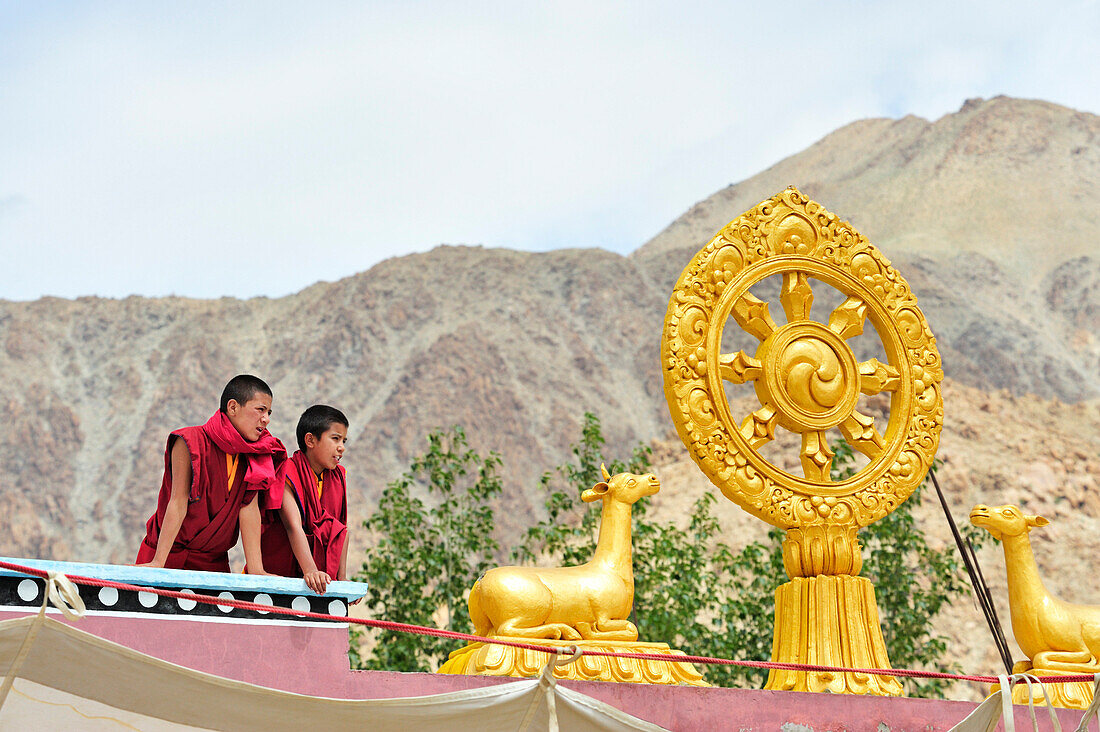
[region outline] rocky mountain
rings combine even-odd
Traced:
[[[1100,117],[1045,102],[1000,97],[989,100],[968,100],[959,111],[932,122],[912,115],[899,119],[868,119],[850,123],[798,154],[745,181],[729,187],[700,202],[639,250],[640,257],[702,243],[731,218],[729,212],[741,212],[792,184],[851,223],[891,256],[916,252],[936,259],[966,251],[995,261],[999,268],[1021,276],[1033,286],[1064,261],[1097,255],[1095,237],[1100,221]]]
[[[423,437],[432,427],[463,424],[476,447],[502,453],[507,488],[498,511],[504,536],[513,536],[539,516],[538,475],[567,457],[586,409],[600,414],[611,451],[624,455],[636,441],[656,441],[668,512],[677,516],[706,485],[672,434],[657,364],[661,326],[671,286],[693,254],[727,221],[791,183],[856,226],[895,263],[916,292],[940,346],[948,379],[943,449],[950,460],[947,483],[960,519],[974,502],[1024,501],[1064,519],[1048,535],[1070,554],[1052,551],[1039,558],[1055,568],[1095,551],[1100,433],[1100,117],[1042,102],[999,98],[969,101],[957,112],[932,122],[914,117],[857,121],[767,171],[703,200],[629,257],[598,250],[560,250],[541,254],[454,246],[384,262],[365,272],[277,299],[90,298],[0,303],[0,486],[10,529],[0,535],[0,554],[91,561],[131,561],[155,501],[167,431],[207,419],[227,378],[238,372],[257,372],[275,387],[273,431],[291,445],[297,413],[315,401],[337,404],[353,419],[348,455],[353,520],[368,515],[382,489],[424,445]],[[732,536],[750,536],[755,529],[731,506],[726,515]],[[1099,602],[1083,583],[1056,583],[1071,600]],[[360,550],[366,539],[359,530],[352,545]]]
[[[969,100],[960,111],[932,122],[915,117],[862,120],[841,128],[806,150],[753,177],[702,200],[634,254],[633,259],[666,278],[660,283],[667,291],[695,250],[732,218],[790,184],[853,224],[892,260],[911,283],[935,331],[948,375],[970,384],[1075,401],[1100,395],[1100,345],[1096,302],[1100,291],[1100,117],[1047,103],[999,97],[988,101]]]
[[[364,516],[384,485],[424,447],[424,435],[435,426],[465,425],[474,446],[501,451],[515,488],[502,500],[506,526],[518,530],[541,500],[531,492],[542,470],[564,457],[585,408],[602,414],[612,443],[622,448],[666,431],[655,352],[665,297],[629,259],[597,250],[537,254],[444,247],[430,253],[389,261],[359,275],[276,300],[96,299],[0,304],[0,341],[5,351],[0,399],[7,420],[0,436],[0,480],[11,514],[20,518],[0,542],[4,554],[119,561],[130,559],[156,498],[166,433],[175,426],[203,422],[216,407],[221,387],[230,375],[244,371],[262,374],[275,389],[273,432],[292,444],[294,423],[304,406],[319,401],[339,405],[353,420],[348,456],[355,514]]]

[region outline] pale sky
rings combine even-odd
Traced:
[[[0,0],[0,300],[91,295],[277,296],[354,274],[386,259],[450,242],[533,250],[598,246],[625,254],[637,248],[694,203],[801,150],[839,126],[860,118],[914,114],[933,119],[958,109],[967,98],[1006,95],[1043,99],[1093,113],[1100,112],[1100,2],[940,2],[494,3],[380,2],[359,3],[139,2],[60,3]]]

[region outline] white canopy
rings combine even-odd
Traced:
[[[15,673],[15,681],[0,710],[0,729],[163,730],[300,730],[315,727],[330,732],[365,729],[400,732],[424,729],[471,729],[516,732],[542,730],[663,730],[578,692],[559,687],[550,676],[431,696],[375,700],[347,700],[312,697],[274,690],[198,672],[140,653],[40,615],[0,622],[0,671],[9,672],[34,625],[39,627]]]

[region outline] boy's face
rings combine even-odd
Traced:
[[[326,430],[319,439],[311,433],[306,434],[305,438],[307,458],[315,465],[323,469],[334,470],[339,463],[344,452],[347,439],[347,427],[338,423],[332,423]]]
[[[229,400],[226,409],[227,416],[235,428],[247,442],[254,442],[258,440],[270,421],[272,401],[272,396],[256,392],[243,406],[235,400]]]

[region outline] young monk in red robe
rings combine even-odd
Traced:
[[[237,375],[223,389],[219,410],[204,425],[178,429],[169,435],[165,452],[165,467],[156,510],[147,523],[147,532],[138,551],[136,563],[143,566],[230,572],[228,552],[237,542],[239,525],[250,573],[265,574],[260,551],[261,508],[279,508],[287,464],[285,446],[265,429],[271,416],[272,391],[264,381],[252,375]]]
[[[344,452],[349,422],[342,412],[327,405],[314,405],[305,410],[298,423],[296,433],[299,448],[290,459],[282,502],[277,518],[272,511],[266,515],[262,536],[262,553],[265,568],[274,574],[303,577],[312,591],[323,593],[331,579],[346,580],[347,530],[346,472],[339,463]]]

